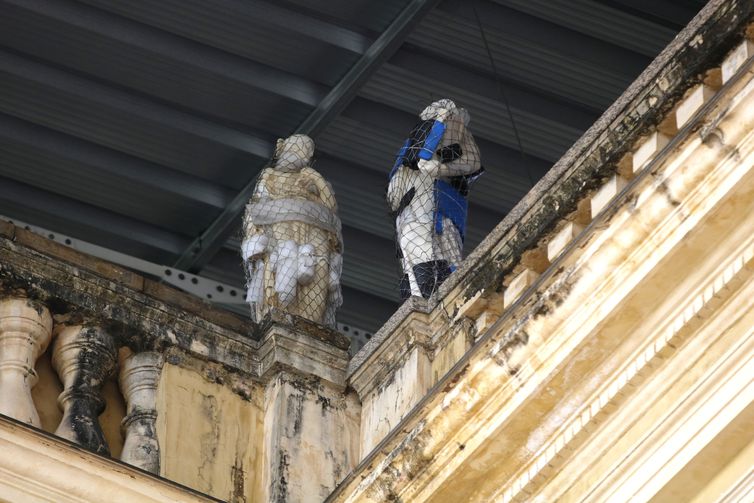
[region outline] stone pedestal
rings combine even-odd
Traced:
[[[155,352],[144,352],[135,354],[130,354],[121,360],[121,364],[119,382],[122,393],[127,403],[127,414],[122,423],[125,438],[121,460],[127,463],[152,473],[159,474],[160,464],[160,453],[156,430],[157,411],[156,406],[156,393],[161,370],[164,362],[162,354]]]
[[[262,338],[263,379],[267,380],[264,403],[263,493],[260,500],[268,502],[311,503],[324,501],[341,480],[355,465],[358,459],[359,405],[355,395],[345,391],[345,371],[348,342],[339,334],[314,324],[299,323],[296,328],[291,324],[273,324]]]
[[[34,369],[36,360],[47,347],[51,339],[52,319],[46,307],[23,298],[0,300],[0,413],[40,428],[40,420],[31,396],[31,388],[36,384],[38,377]]]
[[[56,339],[53,350],[52,363],[65,388],[58,398],[58,403],[63,411],[63,419],[54,434],[72,441],[96,453],[109,455],[109,449],[97,417],[104,411],[105,403],[101,395],[101,387],[115,368],[117,356],[116,346],[111,336],[99,327],[86,327],[78,325],[64,325],[56,329]]]
[[[280,371],[268,386],[265,399],[263,480],[266,502],[313,503],[324,501],[348,472],[356,465],[358,458],[359,405],[355,396],[316,377]]]

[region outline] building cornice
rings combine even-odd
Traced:
[[[260,324],[215,307],[195,297],[105,261],[81,253],[34,233],[5,222],[0,222],[0,295],[28,297],[49,306],[59,322],[83,320],[104,326],[121,346],[127,346],[136,351],[163,351],[174,347],[172,362],[180,360],[179,353],[216,364],[254,381],[262,381],[269,378],[272,369],[285,367],[290,370],[318,377],[344,388],[349,340],[338,332],[294,316],[275,312]]]

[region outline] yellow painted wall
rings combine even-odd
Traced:
[[[157,408],[158,412],[157,430],[160,446],[162,476],[226,501],[257,501],[253,494],[259,494],[260,486],[262,432],[263,434],[262,389],[254,387],[250,400],[245,400],[226,387],[207,380],[197,372],[165,363],[158,388]]]

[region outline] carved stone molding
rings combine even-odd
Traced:
[[[100,327],[89,327],[78,325],[62,325],[56,328],[56,338],[53,350],[52,363],[65,388],[58,398],[58,403],[63,411],[63,418],[55,433],[59,436],[72,441],[96,453],[109,455],[109,449],[97,417],[104,411],[105,403],[101,395],[101,387],[114,370],[116,365],[117,351],[113,338]]]
[[[40,420],[31,396],[31,388],[36,384],[38,377],[34,368],[36,360],[46,349],[51,339],[52,321],[50,314],[46,307],[23,298],[0,300],[0,413],[40,428]]]
[[[260,340],[257,351],[258,359],[257,375],[265,381],[273,379],[277,371],[284,368],[302,375],[316,376],[338,387],[345,387],[346,371],[347,370],[349,339],[336,331],[298,316],[274,309],[269,314],[261,328]]]
[[[120,388],[127,403],[127,413],[122,422],[125,439],[121,456],[121,461],[158,475],[160,468],[160,450],[156,430],[157,411],[156,406],[156,393],[160,375],[164,361],[162,354],[155,352],[144,352],[129,355],[121,360],[119,383]]]

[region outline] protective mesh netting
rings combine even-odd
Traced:
[[[418,124],[412,129],[396,157],[387,191],[387,201],[396,226],[396,247],[403,271],[400,283],[401,298],[405,299],[412,295],[429,298],[462,260],[462,252],[468,208],[467,198],[470,185],[483,173],[478,148],[468,128],[470,118],[468,112],[447,98],[435,102],[422,111]]]
[[[252,196],[247,205],[243,221],[244,237],[241,248],[247,279],[247,301],[250,305],[252,319],[259,321],[272,309],[279,309],[331,327],[335,327],[335,313],[342,303],[340,284],[343,246],[340,221],[337,215],[337,205],[331,185],[311,166],[315,143],[306,135],[295,135],[278,142],[271,165],[260,173]]]

